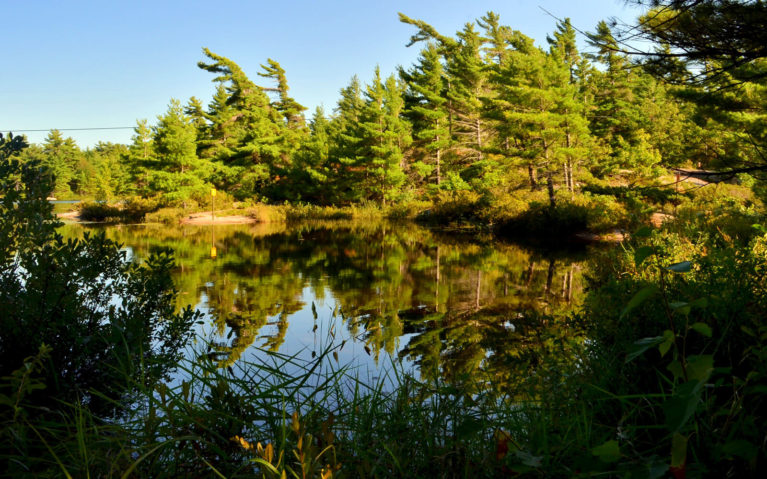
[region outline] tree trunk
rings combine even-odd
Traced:
[[[440,248],[437,244],[436,253],[436,264],[435,287],[435,312],[439,312],[439,293],[440,271]]]
[[[556,203],[555,200],[555,195],[553,175],[551,170],[547,170],[546,174],[547,180],[547,184],[548,194],[550,202],[550,207],[554,207]]]
[[[481,270],[478,270],[477,273],[476,289],[475,296],[475,306],[476,310],[480,310],[480,305],[481,283]]]
[[[476,137],[479,159],[481,161],[483,157],[482,152],[482,139],[481,120],[478,118],[476,121]]]
[[[526,289],[529,289],[533,279],[535,271],[536,263],[531,259],[529,263],[526,275],[526,280],[525,285]]]
[[[571,198],[574,193],[574,188],[572,174],[572,165],[571,156],[568,154],[565,164],[565,180],[566,186],[571,194]],[[571,134],[569,130],[568,130],[566,138],[566,145],[568,149],[571,148]]]
[[[530,183],[530,188],[532,191],[536,190],[538,186],[537,182],[536,171],[532,163],[528,163],[528,171]]]
[[[545,295],[548,296],[551,290],[554,275],[555,271],[555,261],[552,257],[549,261],[545,291]]]

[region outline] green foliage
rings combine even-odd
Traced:
[[[118,244],[106,239],[103,234],[66,241],[54,230],[59,224],[51,214],[52,207],[46,199],[55,183],[48,170],[33,162],[22,165],[16,160],[0,161],[0,180],[2,188],[0,223],[0,300],[6,307],[0,323],[0,373],[5,385],[15,388],[14,412],[10,425],[4,424],[4,435],[17,426],[22,403],[30,419],[37,421],[66,408],[66,404],[82,404],[95,414],[108,415],[132,396],[131,382],[138,381],[150,385],[163,378],[179,358],[196,314],[190,310],[175,312],[175,291],[170,275],[173,260],[167,252],[151,256],[142,264],[127,261]],[[15,438],[18,444],[30,447],[24,454],[43,456],[42,445],[30,438],[43,423],[16,430],[28,436]],[[21,473],[23,460],[5,463],[3,474]],[[6,442],[0,453],[5,456],[16,447]],[[38,352],[36,359],[24,360]]]
[[[591,294],[587,300],[585,313],[590,320],[596,364],[600,365],[593,379],[597,387],[610,391],[612,400],[607,400],[595,419],[600,423],[620,427],[638,459],[655,455],[671,456],[670,468],[718,475],[729,474],[752,475],[765,456],[760,434],[750,426],[764,421],[762,410],[765,396],[756,383],[765,373],[760,353],[762,340],[757,333],[766,304],[764,277],[767,260],[762,245],[765,239],[753,229],[750,237],[732,238],[714,227],[699,222],[689,236],[669,230],[656,232],[640,231],[631,247],[624,251],[613,251],[608,258],[597,259]]]
[[[78,217],[81,221],[108,222],[139,223],[143,221],[148,213],[154,212],[158,208],[158,204],[152,200],[147,200],[136,197],[131,197],[117,205],[112,205],[102,202],[83,202],[77,205]]]

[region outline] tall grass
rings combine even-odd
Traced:
[[[548,470],[568,474],[573,458],[582,455],[582,449],[562,449],[562,443],[588,444],[590,440],[586,414],[573,416],[573,409],[565,404],[569,395],[555,381],[547,385],[543,375],[530,380],[538,385],[527,398],[517,390],[504,397],[470,391],[459,382],[421,381],[396,360],[390,360],[374,381],[352,366],[339,366],[335,355],[343,345],[329,345],[312,360],[262,350],[223,369],[204,346],[179,363],[176,377],[149,390],[140,382],[133,383],[134,395],[127,404],[115,404],[116,414],[111,419],[91,416],[86,405],[70,404],[57,417],[35,422],[32,410],[25,422],[5,422],[3,432],[11,435],[14,427],[27,428],[24,437],[31,454],[16,453],[5,472],[32,477],[299,477],[496,477],[512,474],[546,475]]]

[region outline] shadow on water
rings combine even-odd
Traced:
[[[213,335],[214,356],[222,367],[230,365],[244,354],[252,354],[253,346],[293,354],[314,355],[322,335],[331,335],[335,341],[348,341],[339,362],[361,361],[374,369],[384,354],[416,367],[423,378],[441,377],[454,382],[471,375],[475,384],[484,381],[506,387],[536,371],[544,357],[567,357],[570,343],[579,339],[566,314],[578,306],[583,295],[584,250],[537,250],[488,238],[444,234],[408,223],[309,222],[291,225],[277,224],[172,227],[147,225],[106,227],[106,235],[121,243],[138,259],[160,248],[174,248],[177,264],[176,283],[180,293],[178,307],[193,306],[205,312],[209,320],[206,331]],[[92,228],[81,225],[67,225],[60,230],[64,236],[77,236]],[[334,314],[341,320],[329,323]]]

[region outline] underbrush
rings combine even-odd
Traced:
[[[755,477],[767,460],[764,425],[767,420],[767,392],[763,386],[767,380],[767,327],[764,323],[764,313],[767,309],[767,238],[763,228],[745,227],[743,212],[738,209],[685,216],[659,230],[644,229],[635,233],[631,243],[593,261],[591,288],[583,314],[588,319],[593,340],[591,391],[585,399],[601,402],[595,413],[593,422],[612,427],[617,466],[642,463],[662,473],[669,471],[676,477]]]
[[[125,200],[120,203],[111,205],[106,203],[94,202],[83,202],[77,205],[79,219],[85,221],[103,222],[136,223],[144,221],[145,217],[158,209],[159,206],[157,202],[151,199],[145,199],[134,197]]]
[[[130,403],[115,403],[116,421],[93,416],[83,404],[60,404],[60,413],[37,421],[34,408],[25,404],[23,392],[16,397],[17,413],[2,405],[3,437],[14,437],[13,448],[4,450],[5,473],[19,478],[64,475],[68,477],[298,477],[302,478],[357,477],[495,477],[511,475],[571,475],[577,467],[597,472],[609,466],[596,455],[577,449],[560,450],[560,441],[587,444],[592,439],[583,414],[572,421],[572,409],[565,404],[570,390],[558,383],[557,376],[540,375],[530,380],[531,391],[561,391],[556,395],[548,394],[545,402],[532,395],[525,401],[517,390],[504,397],[482,393],[469,394],[459,382],[419,381],[396,362],[391,362],[376,381],[363,380],[359,371],[337,365],[332,358],[343,345],[327,347],[314,359],[308,361],[262,350],[254,359],[238,361],[222,369],[204,349],[178,364],[178,381],[161,383],[150,390],[139,382],[132,385],[135,392]],[[24,371],[34,388],[37,358],[30,358]]]
[[[308,204],[283,205],[286,221],[323,220],[364,220],[377,221],[385,219],[413,219],[423,210],[428,208],[429,202],[412,200],[399,202],[383,206],[377,203],[367,202],[345,206],[323,206]]]
[[[553,207],[549,202],[532,202],[525,209],[515,216],[507,218],[499,222],[497,230],[502,236],[521,238],[532,238],[542,243],[570,241],[576,233],[588,232],[597,234],[610,232],[614,230],[626,231],[637,227],[648,219],[651,209],[641,203],[628,206],[611,196],[605,195],[579,194],[569,198],[559,198]]]

